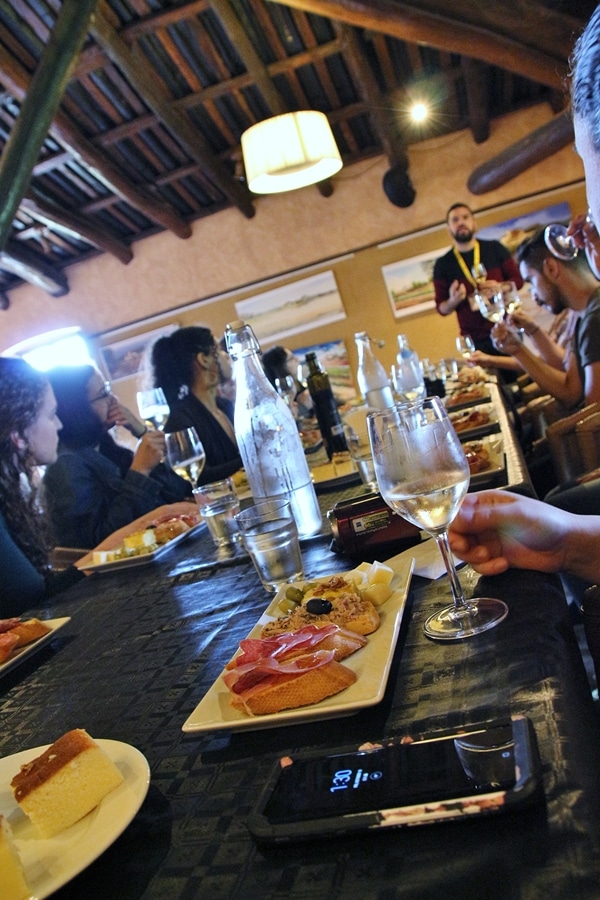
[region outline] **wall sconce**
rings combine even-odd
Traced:
[[[248,187],[253,192],[259,194],[270,194],[294,190],[329,178],[342,168],[342,160],[326,116],[319,111],[304,110],[284,114],[261,121],[252,126],[242,134],[241,142]]]

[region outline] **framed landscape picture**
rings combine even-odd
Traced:
[[[235,303],[236,314],[252,327],[259,341],[272,343],[299,332],[346,318],[346,315],[333,271],[326,271],[253,296]]]

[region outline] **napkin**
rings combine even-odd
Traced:
[[[417,575],[434,580],[446,574],[446,569],[439,549],[434,539],[428,539],[384,561],[386,565],[395,570],[398,566],[402,566],[405,560],[410,557],[414,558],[415,562],[413,573]],[[464,562],[454,557],[455,565],[460,566]]]

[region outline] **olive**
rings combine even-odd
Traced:
[[[329,600],[322,598],[310,598],[306,604],[306,609],[309,613],[317,615],[322,615],[330,613],[333,607],[331,602]]]
[[[303,591],[297,587],[291,586],[286,589],[285,596],[288,600],[298,603],[302,601],[303,597]]]

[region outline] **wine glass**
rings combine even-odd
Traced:
[[[465,336],[461,335],[456,338],[456,348],[461,357],[468,360],[470,356],[475,350],[475,345],[471,336],[467,335]]]
[[[544,241],[546,246],[555,257],[564,261],[569,261],[574,259],[579,252],[573,237],[568,235],[566,226],[559,224],[550,224],[544,230]]]
[[[136,396],[139,413],[147,427],[156,430],[163,430],[164,426],[169,415],[170,409],[163,391],[160,387],[146,390],[138,391]]]
[[[508,608],[503,601],[491,598],[465,599],[448,542],[447,529],[454,518],[468,489],[470,469],[462,446],[439,397],[430,397],[412,404],[400,404],[393,408],[370,413],[367,419],[375,469],[379,490],[386,503],[397,513],[432,536],[437,542],[449,576],[454,603],[429,616],[424,625],[425,634],[433,639],[454,640],[472,636],[495,626],[507,616]]]
[[[182,430],[165,434],[167,459],[171,467],[176,473],[190,482],[193,488],[197,487],[198,480],[205,464],[205,453],[203,445],[193,427]]]
[[[483,288],[476,291],[474,295],[479,311],[484,318],[496,324],[502,321],[505,315],[505,309],[503,295],[499,290],[497,293],[490,289]]]
[[[515,282],[511,281],[505,281],[500,283],[498,292],[500,295],[500,300],[504,307],[506,313],[511,314],[521,306],[521,299],[518,294]]]
[[[487,271],[486,267],[481,263],[471,266],[471,273],[476,282],[482,282],[487,280]]]

